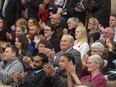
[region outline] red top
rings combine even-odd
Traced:
[[[81,78],[81,82],[91,82],[97,87],[107,87],[106,79],[105,78],[102,74],[103,73],[99,73],[98,75],[93,78],[91,78],[91,75],[85,76]]]

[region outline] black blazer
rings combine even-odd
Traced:
[[[50,82],[48,81],[50,81],[49,78],[48,79],[45,75],[45,72],[43,70],[38,73],[32,74],[35,72],[33,70],[29,72],[26,78],[24,83],[18,86],[21,87],[49,87]]]
[[[17,20],[17,19],[21,18],[22,12],[21,0],[9,0],[9,2],[6,8],[6,16],[2,18],[6,19],[5,20],[7,24],[8,29],[10,30],[10,28],[13,24],[14,25]],[[3,0],[3,4],[4,2],[6,0]],[[2,7],[3,9],[3,5],[2,3]]]

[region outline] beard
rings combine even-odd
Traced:
[[[37,71],[38,70],[43,69],[43,67],[39,67],[35,66],[34,68],[33,66],[33,70]]]
[[[28,37],[32,42],[34,39],[35,35],[38,35],[36,33],[34,34],[29,33],[28,36]]]

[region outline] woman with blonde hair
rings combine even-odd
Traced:
[[[85,54],[89,51],[89,46],[87,42],[87,38],[86,29],[84,26],[78,26],[75,31],[75,37],[76,39],[74,43],[73,48],[79,51],[80,51],[81,55],[81,59],[84,55]]]

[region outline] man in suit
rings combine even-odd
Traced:
[[[13,82],[11,78],[10,73],[15,72],[22,72],[23,70],[23,66],[20,62],[16,56],[17,52],[16,54],[16,48],[13,46],[10,46],[6,47],[6,48],[3,54],[2,61],[0,63],[0,78],[1,82],[5,85],[10,85],[15,86],[15,82]]]
[[[75,59],[76,69],[77,74],[79,75],[80,74],[80,70],[82,65],[81,61],[81,57],[80,52],[75,49],[72,48],[74,43],[74,40],[72,36],[68,34],[64,34],[61,39],[60,43],[60,47],[61,51],[57,53],[54,59],[53,60],[53,64],[57,66],[59,66],[59,62],[62,55],[62,54],[67,53],[69,53],[73,55]]]
[[[15,24],[16,21],[20,18],[21,18],[22,13],[21,0],[2,0],[2,5],[1,14],[4,19],[5,19],[8,29],[8,30],[6,31],[11,32],[11,26]]]
[[[28,18],[32,18],[30,17],[38,19],[39,6],[41,4],[43,4],[44,0],[28,0],[28,4],[27,2],[28,6],[27,5],[28,13]]]
[[[12,77],[14,81],[16,81],[19,85],[19,87],[49,87],[48,84],[50,83],[49,80],[46,79],[45,73],[43,69],[43,67],[47,62],[48,64],[48,59],[46,55],[41,53],[38,53],[33,59],[33,60],[32,64],[28,64],[32,66],[32,71],[28,72],[28,73],[26,77],[25,78],[24,73],[18,73],[16,72],[12,73]]]

